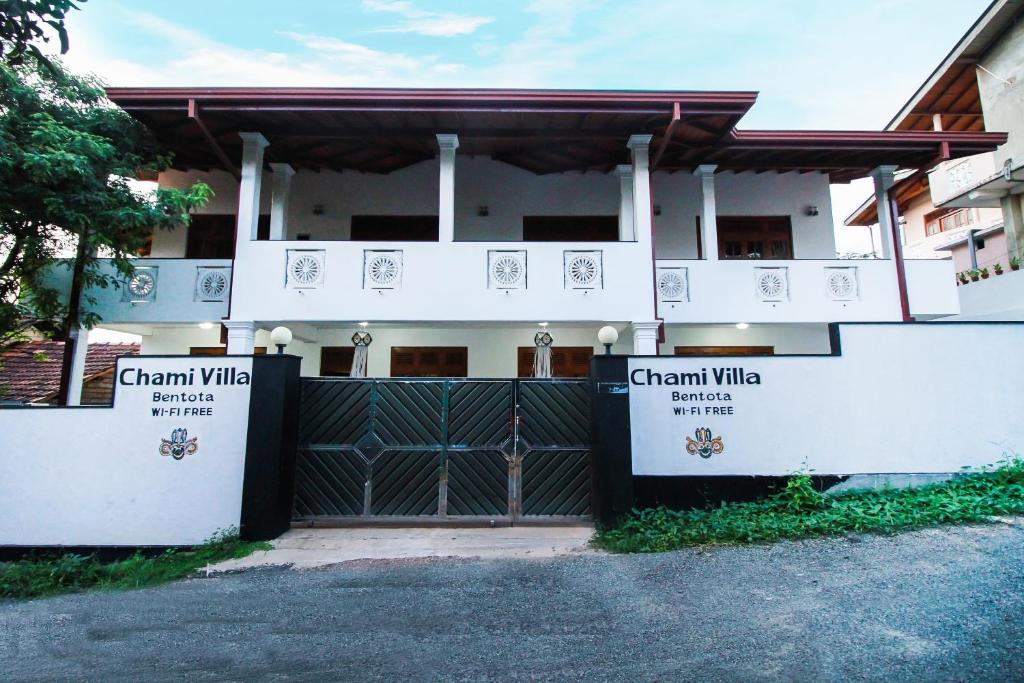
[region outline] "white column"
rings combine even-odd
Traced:
[[[70,335],[76,339],[71,367],[67,403],[70,407],[81,405],[81,398],[86,366],[89,338],[89,330],[83,327],[71,330]]]
[[[455,153],[459,145],[458,136],[454,134],[436,134],[440,150],[439,159],[439,242],[454,242],[455,202],[454,176],[455,172]]]
[[[227,329],[227,354],[249,355],[254,353],[254,341],[256,325],[252,322],[238,321],[225,321],[224,324]]]
[[[284,163],[274,163],[270,164],[273,173],[272,200],[269,233],[269,240],[285,240],[287,236],[287,219],[291,182],[296,171],[288,164]]]
[[[639,243],[651,244],[653,232],[652,219],[652,207],[649,165],[649,147],[652,135],[631,135],[626,143],[632,154],[632,181],[633,225],[634,239]]]
[[[615,170],[620,182],[619,236],[619,241],[634,241],[636,237],[634,226],[633,176],[633,167],[629,165],[618,165]]]
[[[241,179],[239,189],[239,205],[237,215],[236,250],[246,242],[257,240],[264,148],[270,143],[259,133],[238,133],[243,141]]]
[[[647,322],[637,322],[635,321],[631,323],[631,328],[633,335],[633,355],[658,355],[658,338],[659,322],[655,321]]]
[[[874,183],[875,197],[880,237],[882,259],[888,259],[892,258],[894,251],[893,239],[894,231],[892,222],[893,218],[890,208],[889,199],[889,190],[895,182],[894,176],[897,166],[879,166],[872,171],[871,175]]]
[[[717,214],[714,179],[717,165],[700,165],[694,171],[694,175],[700,179],[702,200],[701,213],[701,239],[702,255],[705,260],[718,260],[719,254],[717,223]]]

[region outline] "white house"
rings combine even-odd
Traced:
[[[301,356],[303,375],[345,375],[350,369],[355,331],[370,331],[368,375],[510,377],[528,373],[540,323],[553,335],[555,375],[586,375],[599,327],[612,324],[620,333],[615,352],[642,354],[827,353],[829,322],[929,319],[959,312],[952,265],[949,260],[903,260],[891,229],[883,230],[881,259],[837,260],[829,185],[871,175],[885,226],[893,223],[888,193],[895,171],[992,151],[1006,139],[1002,133],[938,131],[835,132],[738,130],[736,125],[757,99],[753,92],[162,88],[113,88],[108,97],[148,126],[174,155],[174,167],[157,178],[162,186],[182,187],[201,179],[217,193],[187,228],[154,234],[150,252],[136,261],[136,275],[121,288],[95,292],[103,327],[142,335],[141,354],[249,353],[269,345],[267,330],[285,324],[296,336],[287,351]]]

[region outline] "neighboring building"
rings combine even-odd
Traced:
[[[124,287],[93,292],[105,328],[142,335],[142,354],[247,353],[269,345],[268,330],[283,324],[295,333],[287,351],[301,356],[304,375],[347,375],[352,364],[354,331],[370,330],[368,375],[506,377],[529,373],[539,322],[554,335],[554,374],[575,377],[588,371],[590,355],[602,351],[595,332],[608,323],[620,331],[617,353],[826,353],[830,348],[827,324],[836,321],[893,321],[954,315],[959,309],[950,261],[909,262],[902,276],[890,236],[883,235],[880,260],[837,260],[829,184],[874,175],[883,203],[895,168],[917,169],[946,151],[953,159],[992,151],[1006,136],[983,132],[844,132],[736,130],[736,125],[757,99],[751,92],[116,88],[109,98],[147,125],[174,154],[174,168],[159,176],[161,186],[183,187],[202,179],[217,193],[187,228],[154,234],[150,256],[136,260],[136,275]]]
[[[18,344],[0,354],[0,402],[27,404],[49,404],[55,402],[59,387],[64,343],[59,341],[34,340]],[[115,363],[118,356],[137,355],[140,349],[138,344],[96,343],[89,345],[85,364],[80,403],[84,405],[102,405],[111,403]]]
[[[1009,275],[1011,260],[1024,256],[1024,226],[1021,203],[1024,184],[1024,91],[1020,81],[1024,73],[1024,2],[1020,0],[994,0],[887,126],[888,131],[972,131],[995,130],[1008,132],[1008,141],[994,151],[924,166],[896,183],[892,191],[901,214],[905,255],[909,258],[953,258],[956,273],[987,268],[989,279],[961,289],[961,317],[1024,319],[1024,275],[1013,274],[1015,286],[993,285],[996,264]],[[870,226],[878,222],[873,197],[847,218],[846,225]]]

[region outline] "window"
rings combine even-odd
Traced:
[[[523,241],[562,241],[579,242],[602,241],[619,241],[619,216],[523,216]]]
[[[382,215],[353,215],[351,221],[351,229],[350,240],[355,241],[435,241],[439,241],[439,216],[404,216]]]
[[[589,376],[590,364],[594,351],[592,347],[561,347],[553,346],[551,355],[552,377],[576,378]],[[536,347],[518,347],[518,377],[532,377]]]
[[[719,259],[780,259],[787,260],[793,258],[791,218],[787,216],[718,216],[717,225],[719,244]]]
[[[965,209],[941,210],[932,212],[925,215],[925,235],[930,236],[978,223],[978,209],[966,208]]]
[[[346,346],[344,347],[322,347],[321,352],[321,357],[320,376],[329,377],[350,377],[355,347],[353,346]]]
[[[391,377],[466,377],[468,373],[468,352],[466,347],[391,347]]]
[[[675,346],[673,355],[682,356],[739,356],[762,355],[775,355],[774,346]]]
[[[189,355],[194,356],[222,356],[227,354],[227,350],[225,346],[213,346],[211,347],[191,347],[190,350]],[[267,348],[265,347],[254,347],[254,354],[258,355],[262,355],[266,354]]]
[[[236,216],[228,214],[195,214],[191,216],[187,231],[185,258],[200,259],[234,259]],[[260,215],[257,236],[259,240],[269,240],[269,215]]]

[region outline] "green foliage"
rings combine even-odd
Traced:
[[[890,533],[900,530],[949,523],[982,522],[995,515],[1024,514],[1024,460],[1014,459],[989,472],[967,472],[950,481],[914,488],[853,491],[826,497],[815,489],[810,475],[799,474],[789,479],[784,489],[764,499],[755,502],[723,503],[716,507],[677,511],[661,508],[637,510],[618,527],[597,533],[595,544],[615,552],[660,552],[689,546],[729,543],[751,543],[861,532]]]
[[[68,12],[79,9],[78,5],[87,0],[0,0],[0,58],[12,65],[23,64],[28,57],[45,66],[49,66],[49,62],[39,49],[35,42],[49,42],[48,30],[54,32],[60,44],[60,54],[68,53],[69,44],[65,23]]]
[[[89,309],[96,301],[87,295],[72,304],[65,293],[47,285],[46,275],[57,257],[77,250],[81,257],[77,273],[83,289],[116,287],[133,273],[129,258],[139,252],[154,229],[171,229],[188,221],[190,210],[207,202],[212,193],[209,187],[200,183],[184,191],[164,188],[151,193],[138,189],[129,179],[140,173],[155,174],[167,168],[170,161],[145,127],[108,101],[98,82],[73,76],[56,63],[46,70],[31,62],[12,67],[0,62],[0,213],[0,349],[30,326],[60,326],[68,316],[89,327],[99,321],[97,315]],[[111,257],[116,273],[100,269],[96,256]]]
[[[97,588],[120,590],[138,588],[166,583],[189,575],[209,564],[245,556],[255,551],[270,549],[270,544],[263,542],[242,542],[235,534],[221,533],[207,543],[188,551],[168,550],[152,558],[136,553],[126,559],[110,562],[104,562],[92,555],[65,554],[55,556],[31,558],[8,563],[0,563],[0,598],[32,598]]]

